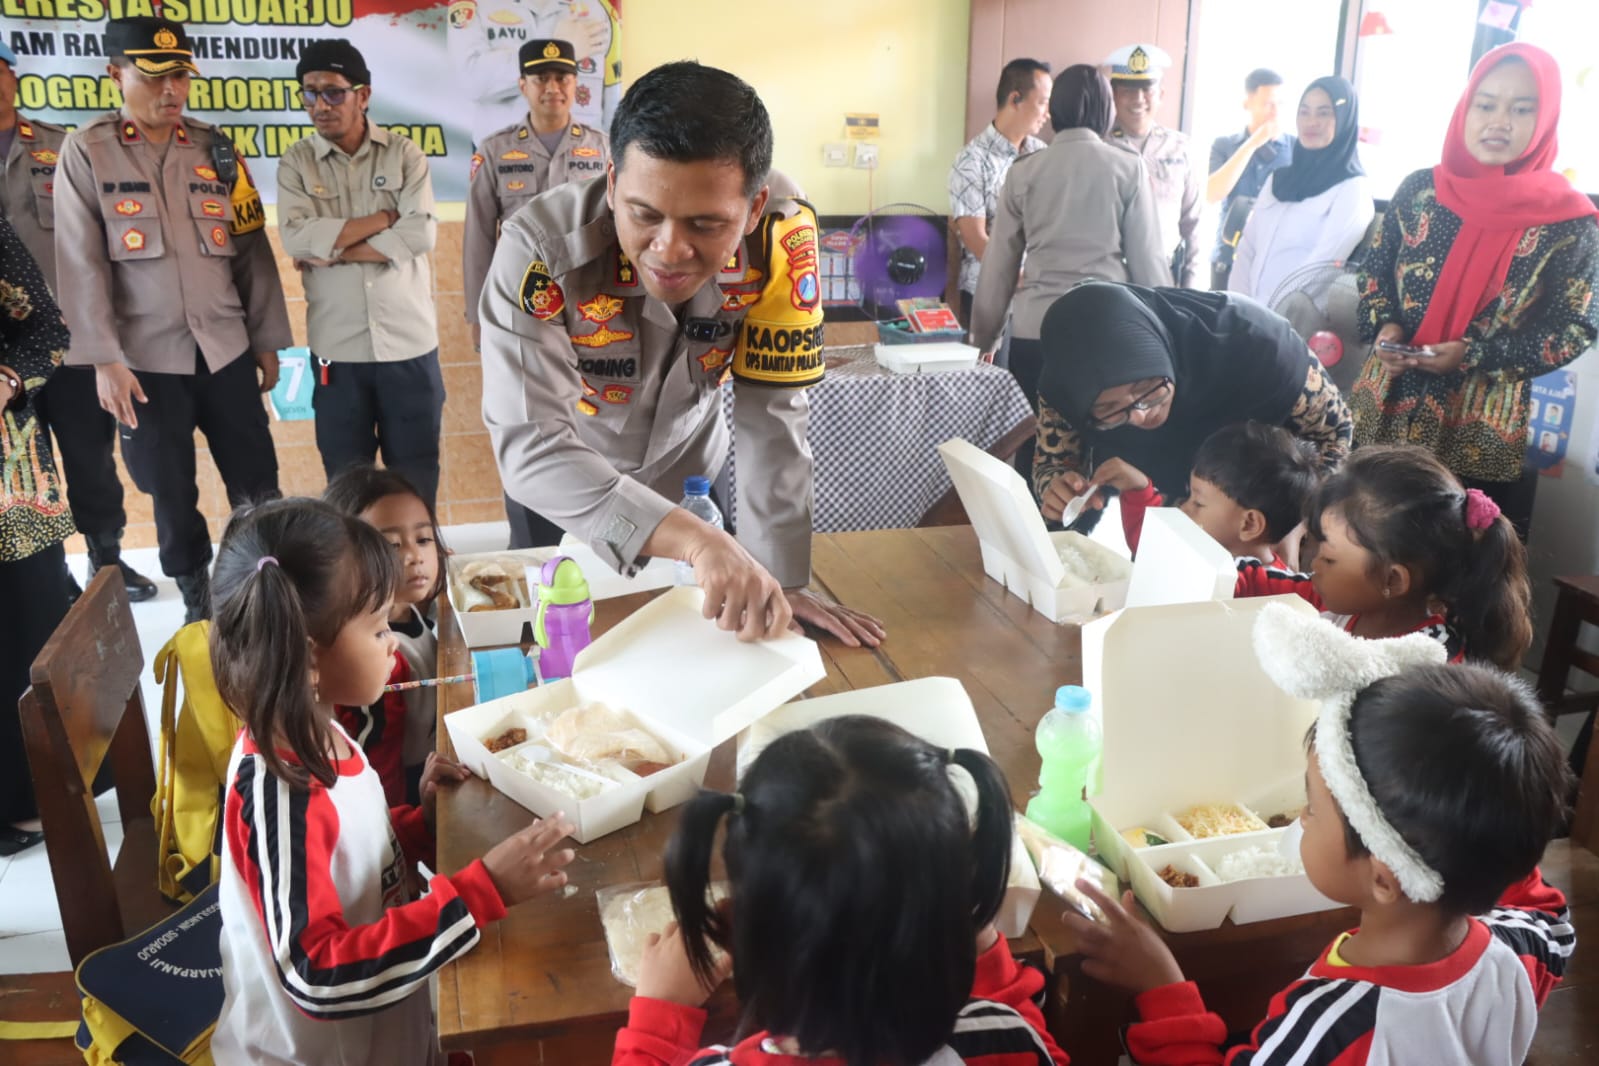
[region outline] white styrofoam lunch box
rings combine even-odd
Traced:
[[[1161,926],[1176,933],[1215,928],[1229,916],[1239,924],[1334,908],[1301,874],[1222,882],[1215,874],[1215,865],[1229,853],[1262,847],[1274,852],[1284,830],[1275,828],[1193,841],[1171,818],[1199,804],[1239,804],[1265,821],[1278,814],[1296,816],[1304,801],[1305,734],[1318,713],[1315,702],[1287,696],[1265,673],[1254,655],[1253,623],[1266,603],[1283,602],[1296,611],[1314,614],[1314,608],[1294,596],[1128,608],[1082,627],[1084,681],[1103,711],[1102,789],[1091,800],[1097,853],[1127,882]],[[1120,833],[1135,826],[1153,830],[1171,843],[1135,849]],[[1197,876],[1199,887],[1174,889],[1157,875],[1167,864]]]
[[[790,633],[773,641],[743,643],[702,616],[703,593],[697,588],[676,588],[649,603],[597,639],[577,657],[572,678],[451,713],[443,719],[461,763],[540,817],[564,811],[576,826],[575,839],[585,843],[638,820],[645,807],[658,812],[688,800],[702,784],[712,748],[826,675],[818,650],[813,641]],[[537,746],[548,719],[566,709],[593,701],[629,712],[680,759],[676,764],[647,777],[613,783],[597,795],[582,800],[537,782],[488,750],[484,742],[517,725],[528,730],[528,744]]]
[[[878,364],[896,374],[926,373],[975,368],[981,355],[976,347],[957,341],[938,341],[934,342],[903,344],[875,344],[875,357]]]
[[[463,607],[463,583],[458,577],[464,565],[477,561],[503,561],[505,570],[514,577],[522,577],[530,567],[535,574],[544,563],[559,553],[553,546],[528,549],[510,550],[449,556],[446,561],[450,601],[467,647],[474,649],[519,644],[524,623],[533,623],[537,607],[530,585],[518,591],[518,598],[523,601],[517,608],[469,611]]]
[[[1023,478],[1011,465],[962,439],[955,438],[940,444],[938,449],[978,538],[985,572],[1054,622],[1086,619],[1124,605],[1132,572],[1131,560],[1101,543],[1071,531],[1050,532]],[[1062,551],[1074,551],[1106,578],[1094,584],[1068,571],[1062,560]]]
[[[959,680],[936,677],[855,690],[835,695],[791,702],[754,723],[738,737],[737,767],[740,779],[762,750],[777,737],[807,727],[825,719],[848,715],[868,715],[888,720],[936,746],[947,748],[969,748],[987,753],[989,749],[973,704]],[[1001,933],[1010,939],[1024,934],[1041,893],[1041,885],[1021,838],[1013,838],[1010,883],[996,923]]]

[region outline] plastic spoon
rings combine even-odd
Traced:
[[[1069,528],[1082,514],[1091,498],[1102,488],[1099,484],[1093,484],[1082,494],[1069,501],[1062,513],[1061,524],[1063,528]]]

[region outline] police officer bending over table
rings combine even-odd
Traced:
[[[145,601],[157,595],[157,585],[131,568],[121,557],[121,539],[126,520],[123,490],[114,461],[115,421],[99,407],[93,370],[81,367],[59,367],[33,398],[35,413],[53,431],[74,522],[86,539],[91,573],[106,565],[119,566],[129,601]],[[59,293],[54,246],[54,195],[55,173],[66,129],[17,112],[16,54],[0,41],[0,209],[37,264],[51,293]],[[63,574],[73,600],[81,591],[70,571]]]
[[[165,18],[135,17],[108,21],[105,42],[110,75],[125,97],[123,110],[93,119],[65,139],[56,178],[56,242],[62,311],[73,337],[67,363],[95,367],[100,405],[122,423],[123,456],[136,485],[153,497],[162,569],[178,581],[188,622],[210,616],[210,534],[199,508],[193,430],[203,430],[233,506],[278,494],[277,461],[260,392],[269,391],[277,377],[277,350],[293,343],[284,300],[258,194],[225,135],[211,125],[183,117],[191,75],[198,73],[184,27]]]
[[[485,417],[507,494],[534,510],[541,526],[534,543],[553,543],[562,528],[572,531],[621,573],[632,574],[649,555],[688,561],[706,592],[706,613],[747,641],[780,635],[792,619],[824,628],[848,644],[878,644],[884,633],[879,621],[808,591],[814,466],[806,440],[807,387],[823,375],[815,216],[789,182],[769,172],[773,137],[766,109],[751,87],[727,72],[688,61],[658,67],[633,83],[611,122],[613,159],[605,178],[568,184],[543,195],[505,222],[481,305]],[[729,447],[718,396],[726,375],[733,377],[739,485],[739,541],[672,504],[688,475],[717,475]]]

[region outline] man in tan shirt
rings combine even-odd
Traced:
[[[158,586],[122,561],[120,548],[125,519],[123,488],[114,461],[115,420],[99,407],[93,371],[86,367],[59,367],[35,397],[34,409],[41,422],[53,432],[74,522],[86,539],[91,574],[106,565],[119,566],[128,598],[136,603],[155,597]],[[59,156],[67,131],[59,126],[24,116],[17,111],[16,55],[0,40],[0,209],[36,262],[52,294],[58,292],[54,243],[54,183]],[[82,592],[70,570],[64,576],[72,599]]]
[[[437,227],[429,164],[412,141],[370,123],[371,76],[362,55],[345,39],[329,39],[306,45],[296,70],[316,133],[294,144],[281,159],[278,172],[278,209],[283,247],[302,271],[308,307],[307,327],[313,360],[316,440],[329,479],[350,465],[372,462],[380,452],[385,466],[405,474],[432,508],[439,480],[439,439],[445,392],[438,360],[438,335],[428,255],[434,248]]]
[[[474,348],[480,347],[479,302],[503,222],[539,194],[565,183],[602,176],[609,160],[609,146],[605,133],[572,121],[572,103],[577,84],[575,51],[570,41],[537,38],[524,43],[519,50],[519,88],[529,107],[527,117],[486,137],[472,157],[463,241],[463,275],[466,319],[471,325]],[[534,547],[533,530],[539,526],[530,511],[506,495],[505,508],[511,532],[510,548]]]
[[[226,136],[214,126],[183,116],[191,75],[197,72],[183,26],[155,16],[108,21],[105,41],[110,75],[126,99],[122,110],[92,120],[65,138],[55,182],[55,247],[62,284],[59,302],[73,337],[67,363],[94,367],[100,404],[121,423],[123,456],[137,485],[153,498],[162,569],[180,585],[189,622],[209,616],[211,539],[198,502],[194,430],[202,430],[234,506],[278,495],[276,455],[261,397],[277,380],[277,351],[293,341],[259,196]]]

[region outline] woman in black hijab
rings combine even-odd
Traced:
[[[1220,427],[1251,420],[1282,426],[1317,450],[1323,470],[1335,469],[1349,454],[1353,421],[1337,389],[1289,323],[1255,303],[1223,293],[1090,282],[1065,293],[1045,313],[1040,334],[1044,351],[1033,480],[1045,517],[1056,521],[1067,503],[1097,479],[1108,460],[1120,460],[1142,472],[1169,501],[1185,497],[1194,455],[1203,441]]]
[[[1228,288],[1271,306],[1287,291],[1311,285],[1326,288],[1335,272],[1294,276],[1309,266],[1342,265],[1363,237],[1374,216],[1374,200],[1358,156],[1358,101],[1352,85],[1342,77],[1324,77],[1312,82],[1301,98],[1297,115],[1298,136],[1291,165],[1273,172],[1256,202],[1238,244]]]

